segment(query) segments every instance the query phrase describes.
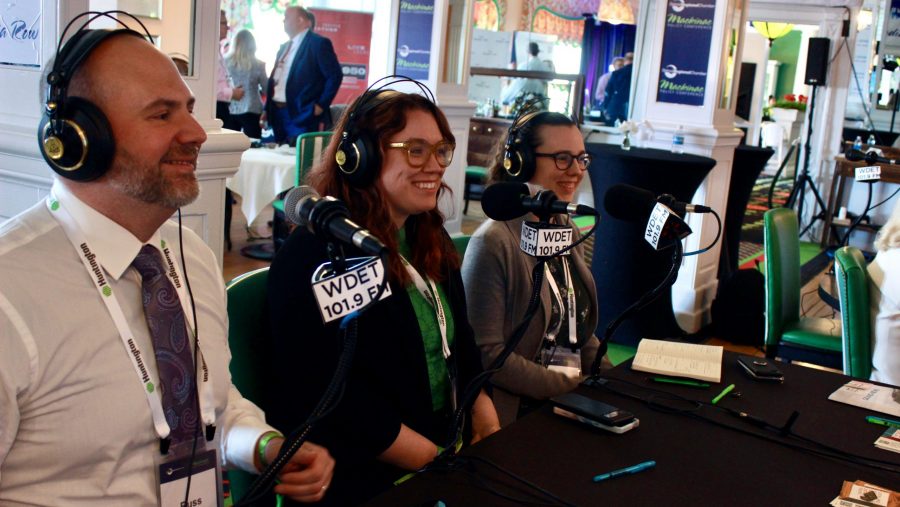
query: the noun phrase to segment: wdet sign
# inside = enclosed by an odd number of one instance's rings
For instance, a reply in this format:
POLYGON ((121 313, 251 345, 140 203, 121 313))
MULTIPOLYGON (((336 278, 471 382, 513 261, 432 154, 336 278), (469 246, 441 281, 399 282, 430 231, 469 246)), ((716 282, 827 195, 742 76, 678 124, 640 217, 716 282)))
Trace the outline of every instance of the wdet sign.
POLYGON ((705 98, 707 73, 715 9, 715 0, 697 0, 693 2, 686 2, 682 0, 668 0, 667 5, 666 21, 661 59, 657 97, 657 102, 702 106, 705 98))

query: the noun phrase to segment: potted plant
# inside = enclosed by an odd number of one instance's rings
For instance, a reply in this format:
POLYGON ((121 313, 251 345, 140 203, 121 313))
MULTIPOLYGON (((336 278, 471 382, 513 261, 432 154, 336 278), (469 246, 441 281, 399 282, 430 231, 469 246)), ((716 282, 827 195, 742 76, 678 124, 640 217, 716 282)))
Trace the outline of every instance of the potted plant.
POLYGON ((768 114, 773 120, 778 121, 792 122, 796 121, 801 112, 805 112, 807 105, 807 97, 803 95, 796 96, 792 94, 787 94, 781 99, 776 101, 774 105, 769 109, 768 114))

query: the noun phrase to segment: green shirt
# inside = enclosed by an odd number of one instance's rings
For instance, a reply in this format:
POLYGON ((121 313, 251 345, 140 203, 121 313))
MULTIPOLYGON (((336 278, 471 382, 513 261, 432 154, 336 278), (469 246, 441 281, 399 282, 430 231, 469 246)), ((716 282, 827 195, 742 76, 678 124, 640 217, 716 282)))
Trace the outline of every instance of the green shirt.
MULTIPOLYGON (((406 290, 417 318, 422 338, 432 397, 432 407, 434 411, 442 410, 448 405, 451 386, 447 361, 443 358, 441 333, 436 313, 433 307, 413 283, 406 285, 406 290)), ((437 292, 446 316, 448 345, 452 347, 454 340, 454 322, 447 293, 442 285, 436 283, 437 292)), ((400 253, 407 261, 411 259, 410 248, 406 241, 405 229, 401 229, 398 234, 398 240, 400 253)))

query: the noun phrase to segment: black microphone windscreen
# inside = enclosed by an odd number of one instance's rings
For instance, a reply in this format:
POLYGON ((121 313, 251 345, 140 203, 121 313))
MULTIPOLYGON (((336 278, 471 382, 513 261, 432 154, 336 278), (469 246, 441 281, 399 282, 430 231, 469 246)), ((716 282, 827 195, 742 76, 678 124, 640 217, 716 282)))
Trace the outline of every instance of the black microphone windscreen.
POLYGON ((286 219, 295 224, 302 226, 306 226, 309 217, 300 216, 298 212, 298 203, 305 198, 310 196, 315 197, 319 197, 318 191, 309 186, 298 186, 290 190, 286 195, 284 199, 284 211, 286 219))
POLYGON ((860 161, 865 160, 865 155, 862 151, 854 149, 850 149, 845 152, 845 158, 850 161, 860 161))
POLYGON ((650 191, 627 184, 616 184, 607 190, 604 197, 604 207, 609 215, 620 220, 643 223, 647 221, 657 201, 655 195, 650 191))
POLYGON ((517 218, 526 214, 527 210, 523 207, 522 198, 530 195, 529 189, 527 185, 523 183, 513 182, 498 182, 487 187, 484 191, 481 200, 483 210, 488 217, 496 221, 505 221, 517 218))

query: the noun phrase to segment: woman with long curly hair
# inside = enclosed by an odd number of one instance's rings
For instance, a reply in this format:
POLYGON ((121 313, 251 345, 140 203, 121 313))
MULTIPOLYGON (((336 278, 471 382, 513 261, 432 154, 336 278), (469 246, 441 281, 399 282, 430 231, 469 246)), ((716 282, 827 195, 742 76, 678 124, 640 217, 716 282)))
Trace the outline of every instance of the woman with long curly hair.
MULTIPOLYGON (((387 273, 391 295, 359 316, 356 354, 338 407, 313 430, 312 438, 329 449, 337 462, 333 482, 322 503, 330 505, 350 505, 362 502, 387 488, 405 474, 429 464, 451 437, 452 413, 464 388, 481 370, 480 358, 467 317, 459 256, 443 227, 444 218, 437 206, 440 195, 449 189, 441 180, 452 159, 455 140, 444 114, 431 102, 420 95, 377 89, 358 98, 339 122, 322 164, 312 169, 307 182, 322 195, 333 196, 347 204, 351 219, 379 238, 390 251, 387 273), (359 167, 347 160, 341 132, 366 139, 366 158, 359 167)), ((270 409, 275 426, 287 432, 304 421, 329 383, 339 358, 338 320, 324 324, 309 283, 315 270, 328 260, 326 241, 298 227, 275 256, 269 275, 270 319, 277 363, 275 395, 283 403, 270 409)), ((491 399, 482 391, 475 400, 466 434, 473 443, 500 428, 491 399)), ((348 258, 365 256, 359 249, 344 246, 348 258)))
POLYGON ((894 207, 890 220, 880 230, 875 242, 875 246, 878 253, 867 269, 871 281, 870 292, 872 311, 873 354, 871 379, 900 387, 900 200, 894 207))

